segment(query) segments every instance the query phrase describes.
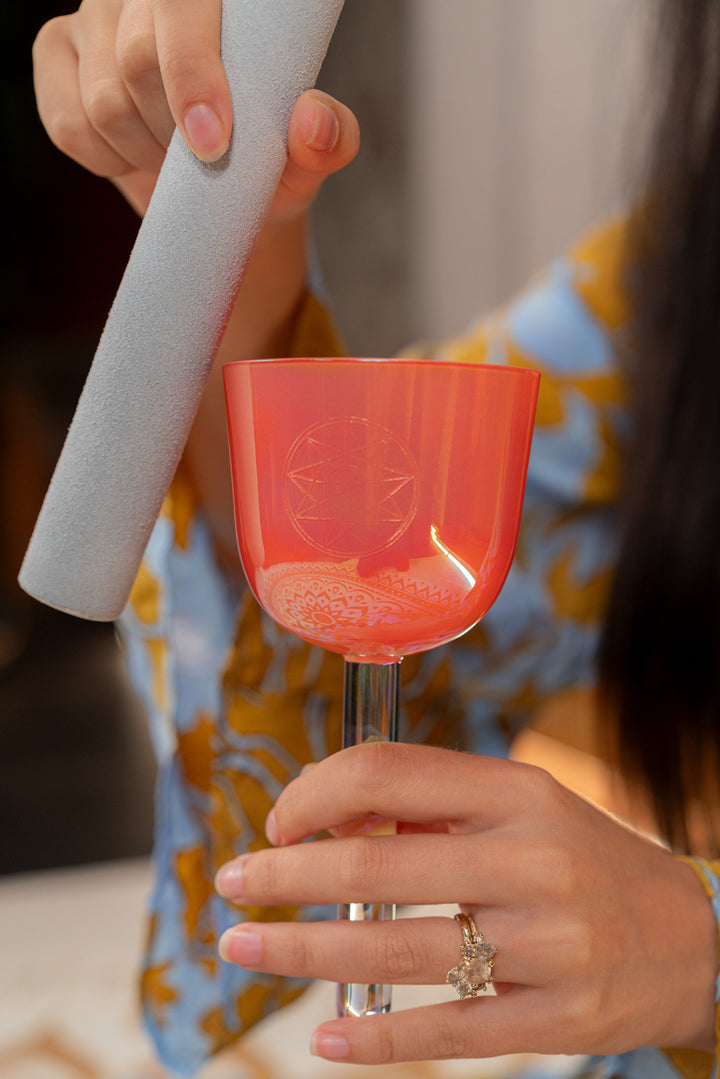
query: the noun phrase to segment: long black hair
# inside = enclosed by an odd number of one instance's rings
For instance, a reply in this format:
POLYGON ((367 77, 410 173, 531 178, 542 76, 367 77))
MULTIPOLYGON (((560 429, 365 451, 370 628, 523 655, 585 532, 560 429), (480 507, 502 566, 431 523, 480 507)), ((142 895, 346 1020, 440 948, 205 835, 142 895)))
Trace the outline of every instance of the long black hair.
POLYGON ((615 721, 621 761, 627 774, 643 781, 651 796, 659 828, 675 849, 691 848, 690 827, 696 804, 717 805, 720 728, 720 0, 658 0, 660 34, 651 74, 662 93, 642 202, 629 233, 627 271, 635 318, 633 359, 629 377, 635 435, 628 455, 624 497, 624 535, 600 650, 601 695, 615 721))

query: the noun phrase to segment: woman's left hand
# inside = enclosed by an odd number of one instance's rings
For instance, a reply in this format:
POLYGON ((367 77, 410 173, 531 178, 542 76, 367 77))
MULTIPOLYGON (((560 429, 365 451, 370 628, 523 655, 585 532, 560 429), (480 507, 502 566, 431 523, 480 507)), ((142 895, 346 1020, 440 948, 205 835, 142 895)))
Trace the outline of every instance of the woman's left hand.
MULTIPOLYGON (((318 764, 286 787, 268 820, 267 835, 276 848, 242 856, 219 870, 216 888, 225 897, 244 904, 383 902, 414 905, 456 903, 472 914, 485 939, 497 947, 494 970, 496 994, 359 1019, 347 1018, 324 1023, 314 1032, 312 1046, 316 1055, 356 1063, 494 1056, 517 1052, 610 1054, 649 1044, 713 1049, 716 928, 710 905, 691 867, 565 789, 540 768, 428 747, 376 743, 348 749, 318 764), (363 835, 299 843, 324 829, 337 829, 373 815, 402 822, 396 835, 363 835)), ((380 923, 246 923, 226 932, 220 945, 223 957, 247 969, 342 982, 393 984, 443 984, 447 971, 459 962, 462 937, 451 918, 427 917, 380 923)))

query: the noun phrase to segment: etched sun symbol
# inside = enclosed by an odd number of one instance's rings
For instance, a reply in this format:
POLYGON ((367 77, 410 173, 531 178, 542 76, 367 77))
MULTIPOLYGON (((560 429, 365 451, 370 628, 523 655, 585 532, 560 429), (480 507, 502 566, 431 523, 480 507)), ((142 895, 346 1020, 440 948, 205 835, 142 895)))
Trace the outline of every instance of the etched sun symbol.
POLYGON ((295 528, 308 543, 327 554, 345 558, 367 556, 382 551, 401 536, 414 517, 417 505, 417 469, 411 452, 394 433, 364 418, 348 417, 314 425, 301 435, 292 446, 286 464, 285 493, 287 509, 295 528))

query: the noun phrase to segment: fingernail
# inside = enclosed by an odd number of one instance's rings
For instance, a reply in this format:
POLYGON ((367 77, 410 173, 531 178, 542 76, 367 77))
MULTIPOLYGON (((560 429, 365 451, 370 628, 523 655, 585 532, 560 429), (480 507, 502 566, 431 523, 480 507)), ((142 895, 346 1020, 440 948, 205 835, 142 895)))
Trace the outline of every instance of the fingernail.
POLYGON ((266 826, 265 828, 266 836, 270 843, 276 846, 281 843, 281 839, 276 822, 275 811, 273 807, 266 819, 266 826))
POLYGON ((243 929, 228 929, 221 937, 218 943, 218 951, 221 958, 227 962, 232 962, 241 966, 255 967, 260 961, 261 955, 261 944, 260 937, 252 931, 243 929))
POLYGON ((186 136, 194 153, 204 161, 211 163, 223 156, 228 146, 228 141, 220 118, 212 108, 205 104, 196 104, 187 111, 183 119, 186 136))
POLYGON ((349 1044, 346 1039, 338 1035, 316 1030, 311 1037, 310 1050, 312 1055, 332 1060, 345 1059, 349 1057, 349 1044))
POLYGON ((242 893, 242 859, 237 859, 234 861, 226 864, 220 868, 216 875, 214 883, 215 889, 221 897, 229 899, 236 899, 240 897, 242 893))
POLYGON ((339 122, 333 110, 321 102, 315 101, 315 110, 314 125, 310 137, 306 141, 306 145, 311 149, 321 152, 328 152, 334 148, 338 140, 340 132, 339 122))
POLYGON ((317 767, 317 762, 310 762, 306 764, 301 768, 300 774, 303 775, 307 774, 317 767))

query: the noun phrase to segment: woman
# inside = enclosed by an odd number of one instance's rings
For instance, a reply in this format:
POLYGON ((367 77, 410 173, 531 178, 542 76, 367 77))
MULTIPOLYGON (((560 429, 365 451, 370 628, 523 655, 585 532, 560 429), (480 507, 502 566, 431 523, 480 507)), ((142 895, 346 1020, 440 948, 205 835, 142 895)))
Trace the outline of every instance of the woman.
MULTIPOLYGON (((591 235, 505 312, 431 351, 433 358, 517 363, 542 369, 544 378, 518 558, 499 601, 481 627, 453 645, 406 664, 406 740, 474 748, 475 756, 429 745, 364 746, 333 755, 280 790, 305 762, 325 756, 340 722, 336 663, 276 630, 233 577, 232 530, 219 379, 212 380, 124 621, 129 659, 155 720, 161 763, 158 805, 158 881, 144 987, 147 1019, 167 1061, 187 1071, 315 977, 344 981, 440 983, 459 959, 460 933, 453 919, 431 918, 362 926, 313 922, 313 908, 353 895, 402 903, 459 902, 492 944, 496 995, 363 1019, 326 1022, 312 1035, 315 1054, 357 1064, 526 1052, 581 1054, 576 1074, 657 1077, 714 1073, 718 886, 711 864, 681 859, 591 807, 538 769, 497 758, 517 726, 544 695, 593 675, 600 627, 600 687, 628 775, 649 789, 659 828, 678 851, 690 851, 693 800, 712 804, 716 758, 718 486, 716 261, 720 247, 715 200, 720 130, 719 5, 712 0, 669 1, 662 6, 668 97, 643 211, 632 226, 619 220, 591 235), (398 836, 340 838, 309 845, 299 840, 369 814, 401 821, 398 836), (310 908, 307 922, 292 921, 298 902, 310 908)), ((56 144, 91 170, 109 177, 142 214, 175 122, 199 157, 215 161, 227 146, 233 118, 218 52, 219 2, 206 0, 85 0, 78 14, 47 24, 35 43, 36 82, 40 115, 56 144)), ((323 311, 306 288, 306 212, 324 178, 353 158, 359 140, 349 110, 314 91, 301 97, 292 116, 287 167, 223 341, 218 363, 253 356, 332 354, 339 347, 323 311)))

